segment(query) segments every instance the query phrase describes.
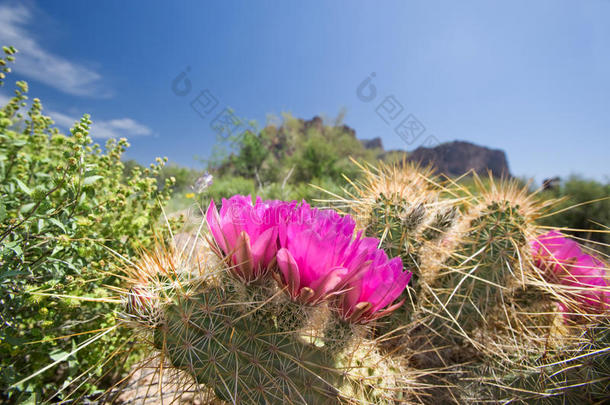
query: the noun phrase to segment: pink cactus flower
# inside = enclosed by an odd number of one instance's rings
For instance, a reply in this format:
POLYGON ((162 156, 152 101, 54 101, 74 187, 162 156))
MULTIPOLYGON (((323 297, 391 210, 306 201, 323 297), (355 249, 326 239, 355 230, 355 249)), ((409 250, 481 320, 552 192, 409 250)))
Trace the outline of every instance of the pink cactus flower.
POLYGON ((587 254, 580 254, 570 265, 557 267, 558 271, 557 275, 560 279, 562 284, 569 286, 575 287, 574 297, 589 308, 593 308, 603 312, 610 309, 610 291, 609 286, 606 280, 606 270, 604 264, 596 258, 587 254))
POLYGON ((280 236, 282 248, 278 251, 277 261, 280 272, 277 279, 294 300, 310 304, 314 304, 332 298, 333 305, 337 306, 344 319, 354 323, 365 323, 387 314, 397 308, 401 303, 390 305, 404 290, 411 276, 411 272, 404 272, 400 258, 389 260, 384 251, 378 248, 379 240, 374 238, 363 238, 361 231, 353 238, 355 223, 350 216, 342 217, 334 211, 318 211, 306 205, 300 207, 299 217, 310 222, 289 223, 285 226, 284 237, 280 236))
POLYGON ((337 298, 335 302, 342 318, 353 323, 366 323, 390 313, 402 305, 404 300, 394 303, 406 287, 411 277, 412 273, 408 271, 403 271, 403 266, 400 258, 389 259, 383 250, 374 248, 367 256, 367 266, 365 271, 359 276, 350 279, 345 287, 346 292, 337 298))
POLYGON ((540 268, 550 264, 554 266, 567 261, 571 258, 576 257, 582 254, 580 247, 578 243, 566 237, 557 230, 552 230, 534 240, 530 244, 535 261, 536 266, 540 268))
POLYGON ((228 200, 223 199, 220 214, 212 200, 206 214, 206 220, 215 243, 214 249, 219 256, 226 258, 231 273, 248 285, 266 275, 277 266, 278 271, 273 273, 280 287, 284 288, 293 300, 312 305, 332 298, 333 304, 345 320, 356 323, 365 323, 391 312, 402 303, 392 304, 405 288, 411 276, 411 272, 404 272, 400 258, 389 260, 384 251, 378 248, 379 240, 374 238, 363 238, 361 231, 354 237, 355 221, 349 216, 342 216, 331 210, 318 210, 305 203, 256 200, 255 205, 249 196, 236 195, 228 200))
POLYGON ((219 215, 213 200, 210 204, 206 214, 206 220, 211 233, 219 249, 216 254, 226 257, 229 263, 231 272, 247 284, 259 279, 267 274, 272 266, 278 247, 278 223, 285 219, 293 210, 295 203, 286 203, 279 201, 262 201, 259 197, 253 206, 250 196, 235 195, 228 200, 223 199, 219 215))
POLYGON ((311 208, 308 204, 303 204, 296 210, 294 220, 280 227, 280 242, 281 248, 277 254, 277 263, 279 268, 278 281, 281 287, 286 287, 289 294, 293 299, 305 303, 314 304, 323 300, 337 292, 343 281, 354 268, 356 261, 354 249, 351 245, 355 223, 349 216, 342 217, 334 211, 328 210, 323 211, 311 208), (352 268, 345 267, 352 263, 352 268))
MULTIPOLYGON (((578 243, 566 237, 555 229, 532 241, 531 246, 532 252, 536 266, 546 272, 546 276, 552 281, 556 281, 563 285, 574 288, 569 292, 573 299, 589 310, 596 312, 603 312, 610 309, 610 286, 607 281, 607 269, 603 262, 591 255, 584 253, 578 243)), ((559 308, 565 313, 569 309, 562 303, 559 308)))

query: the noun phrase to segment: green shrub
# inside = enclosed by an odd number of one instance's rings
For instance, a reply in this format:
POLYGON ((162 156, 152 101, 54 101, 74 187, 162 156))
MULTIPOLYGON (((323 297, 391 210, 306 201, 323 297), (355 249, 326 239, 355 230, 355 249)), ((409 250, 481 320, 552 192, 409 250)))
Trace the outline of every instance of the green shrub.
POLYGON ((216 202, 220 202, 224 198, 229 198, 236 194, 246 195, 255 193, 255 185, 254 180, 241 177, 226 177, 218 179, 214 179, 214 183, 207 189, 206 197, 213 198, 216 202))
POLYGON ((0 111, 0 312, 2 319, 0 332, 0 402, 21 402, 38 403, 55 395, 56 389, 63 388, 56 400, 75 389, 84 396, 117 380, 131 363, 123 358, 111 357, 117 349, 133 349, 130 335, 111 332, 72 355, 66 356, 88 339, 115 325, 116 304, 101 285, 117 285, 118 281, 114 275, 115 267, 125 265, 109 249, 128 257, 153 241, 152 225, 157 223, 171 187, 165 187, 160 193, 155 177, 165 162, 160 159, 149 168, 134 167, 125 178, 120 157, 128 144, 125 139, 107 141, 105 150, 93 143, 89 133, 90 120, 86 114, 66 136, 54 128, 52 119, 42 114, 42 103, 34 98, 26 115, 21 112, 26 105, 27 83, 18 81, 15 96, 0 111), (58 365, 22 383, 22 379, 61 359, 58 365), (100 361, 108 361, 104 370, 112 369, 112 374, 102 374, 100 361), (97 301, 68 298, 68 296, 93 298, 97 301), (76 379, 83 372, 83 378, 76 379))
POLYGON ((340 123, 340 119, 332 124, 326 124, 320 117, 315 117, 310 121, 304 121, 293 117, 289 114, 284 114, 281 126, 269 125, 257 132, 247 131, 241 136, 231 137, 229 151, 223 150, 213 155, 208 161, 208 169, 220 177, 229 176, 237 176, 255 179, 258 186, 267 186, 275 182, 294 184, 310 182, 314 179, 328 178, 336 182, 342 182, 342 175, 346 173, 351 179, 360 173, 356 166, 349 161, 350 156, 362 162, 374 162, 379 156, 379 150, 366 149, 350 128, 340 123))

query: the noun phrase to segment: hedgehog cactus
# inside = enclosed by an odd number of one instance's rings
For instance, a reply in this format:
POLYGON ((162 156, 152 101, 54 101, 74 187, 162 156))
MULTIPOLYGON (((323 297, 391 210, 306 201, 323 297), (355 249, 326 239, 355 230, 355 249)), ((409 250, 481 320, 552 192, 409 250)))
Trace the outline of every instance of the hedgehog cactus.
POLYGON ((567 259, 570 264, 589 263, 597 270, 571 270, 571 277, 564 274, 562 283, 557 283, 557 277, 532 256, 535 237, 539 232, 535 224, 536 218, 544 213, 549 203, 539 201, 524 188, 513 182, 496 182, 490 178, 488 187, 475 177, 477 191, 469 201, 471 207, 456 225, 460 229, 450 246, 452 256, 432 284, 431 293, 422 305, 433 308, 435 319, 430 325, 442 339, 435 344, 472 347, 471 358, 478 361, 464 370, 473 377, 457 382, 462 390, 462 400, 472 401, 493 400, 525 400, 567 395, 569 383, 561 378, 562 365, 573 356, 589 352, 583 331, 598 321, 591 315, 605 311, 598 306, 593 313, 590 308, 593 301, 599 302, 607 287, 602 274, 606 271, 601 262, 581 252, 578 260, 567 259), (568 307, 579 313, 581 324, 566 322, 564 311, 568 307), (580 293, 569 292, 574 285, 580 287, 580 293), (578 305, 573 305, 576 301, 585 302, 590 306, 578 305))
POLYGON ((360 166, 364 175, 362 179, 351 183, 355 192, 350 194, 350 198, 341 199, 341 204, 348 207, 358 220, 359 226, 365 230, 366 234, 380 239, 382 247, 392 255, 401 258, 405 267, 413 273, 409 288, 403 292, 402 297, 407 303, 392 314, 387 322, 378 325, 378 332, 390 339, 400 329, 405 329, 405 319, 414 319, 419 308, 417 302, 430 279, 435 277, 440 266, 444 261, 447 250, 443 245, 448 234, 454 226, 458 215, 457 199, 441 198, 445 190, 439 179, 434 177, 430 168, 421 167, 406 161, 396 165, 381 164, 378 168, 370 166, 360 166))
MULTIPOLYGON (((224 279, 219 285, 202 285, 192 290, 190 294, 178 293, 171 301, 164 304, 162 325, 154 331, 155 347, 166 354, 172 366, 185 371, 199 383, 209 387, 219 398, 231 403, 321 403, 336 403, 339 393, 341 375, 335 368, 333 354, 307 341, 305 334, 299 335, 298 331, 285 330, 281 326, 306 323, 307 313, 290 301, 280 303, 287 307, 281 312, 277 311, 279 303, 252 301, 248 302, 249 294, 241 285, 231 285, 231 280, 224 279), (284 325, 276 319, 278 312, 280 316, 295 318, 284 325)), ((260 285, 260 295, 265 296, 272 292, 260 285)))
POLYGON ((384 247, 394 255, 401 257, 406 267, 414 272, 414 282, 407 291, 410 304, 394 312, 385 325, 378 326, 388 350, 401 354, 415 368, 452 367, 457 373, 441 377, 435 374, 422 379, 433 387, 428 395, 459 403, 466 402, 528 400, 576 394, 568 385, 583 383, 583 374, 593 373, 606 383, 610 377, 600 364, 600 353, 609 348, 592 350, 591 339, 584 331, 595 326, 607 311, 608 290, 605 266, 597 259, 572 248, 550 248, 533 242, 540 233, 536 225, 537 217, 547 214, 554 201, 543 201, 514 181, 497 181, 490 177, 486 183, 474 174, 474 190, 470 191, 453 180, 440 181, 428 170, 404 162, 398 166, 362 167, 365 179, 351 184, 357 192, 339 202, 354 212, 368 234, 380 238, 384 247), (582 355, 591 358, 591 371, 570 360, 582 355), (565 361, 573 365, 568 377, 561 378, 565 361), (547 259, 559 250, 552 264, 547 259))
POLYGON ((171 367, 180 370, 196 385, 213 392, 216 398, 233 403, 256 404, 279 404, 394 403, 406 401, 409 396, 408 374, 400 359, 383 353, 372 336, 367 323, 397 308, 393 302, 405 287, 411 274, 403 271, 399 259, 391 260, 377 246, 380 241, 353 235, 355 223, 348 217, 341 217, 333 212, 315 210, 304 204, 258 201, 253 206, 247 197, 238 196, 224 201, 219 215, 212 202, 207 217, 213 240, 190 247, 191 255, 172 253, 169 261, 150 259, 145 271, 136 266, 131 277, 135 282, 124 299, 130 322, 151 336, 150 340, 171 367), (197 254, 205 259, 192 260, 197 254))

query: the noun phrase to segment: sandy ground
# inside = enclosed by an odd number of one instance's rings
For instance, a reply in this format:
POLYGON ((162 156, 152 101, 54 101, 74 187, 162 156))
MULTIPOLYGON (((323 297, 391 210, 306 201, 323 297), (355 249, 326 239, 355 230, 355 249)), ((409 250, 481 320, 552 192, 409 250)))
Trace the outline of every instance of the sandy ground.
POLYGON ((102 404, 159 405, 179 404, 184 405, 221 405, 225 403, 214 400, 204 387, 199 388, 187 380, 182 376, 168 370, 164 371, 162 379, 160 379, 158 360, 144 361, 145 366, 136 366, 132 375, 122 386, 109 393, 102 404))

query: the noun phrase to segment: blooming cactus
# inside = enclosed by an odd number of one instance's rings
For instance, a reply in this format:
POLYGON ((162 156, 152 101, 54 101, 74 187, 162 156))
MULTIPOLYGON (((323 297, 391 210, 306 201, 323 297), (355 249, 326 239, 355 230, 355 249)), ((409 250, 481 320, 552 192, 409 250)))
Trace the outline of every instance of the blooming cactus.
POLYGON ((232 273, 244 282, 249 283, 267 275, 273 269, 280 270, 273 274, 281 288, 285 288, 292 300, 311 305, 333 298, 342 317, 351 322, 364 323, 384 315, 397 308, 400 304, 391 305, 404 289, 412 273, 404 272, 400 258, 389 260, 384 251, 378 248, 379 240, 375 238, 363 238, 361 230, 354 238, 355 222, 350 216, 342 216, 331 210, 318 210, 305 203, 274 201, 263 201, 259 198, 252 205, 251 198, 238 195, 224 201, 219 214, 212 200, 206 215, 207 223, 219 249, 217 253, 230 261, 232 273))
MULTIPOLYGON (((606 267, 599 259, 583 252, 578 243, 564 236, 559 231, 553 230, 532 241, 531 246, 532 252, 536 266, 543 270, 547 271, 547 276, 557 280, 561 284, 579 289, 573 294, 575 300, 590 308, 594 308, 600 311, 604 311, 610 308, 610 295, 607 282, 606 267)), ((561 305, 562 311, 566 311, 565 305, 561 305)))

